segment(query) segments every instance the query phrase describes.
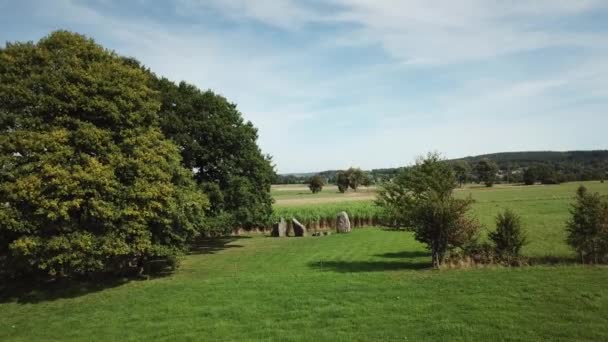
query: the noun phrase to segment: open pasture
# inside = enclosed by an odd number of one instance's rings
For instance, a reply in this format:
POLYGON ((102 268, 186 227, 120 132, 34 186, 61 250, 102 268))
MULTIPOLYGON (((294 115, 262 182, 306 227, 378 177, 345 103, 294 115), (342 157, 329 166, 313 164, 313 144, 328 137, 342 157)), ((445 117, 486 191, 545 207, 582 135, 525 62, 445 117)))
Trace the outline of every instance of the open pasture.
POLYGON ((222 239, 202 244, 184 260, 178 272, 165 278, 112 284, 77 284, 22 292, 16 297, 3 299, 0 305, 0 341, 59 340, 248 340, 305 341, 469 340, 600 340, 608 334, 608 294, 604 286, 608 280, 608 268, 572 265, 513 268, 496 267, 460 270, 431 270, 429 253, 408 233, 388 231, 377 228, 363 228, 346 235, 279 239, 260 236, 222 239))
MULTIPOLYGON (((604 195, 608 195, 608 183, 596 182, 575 182, 556 185, 536 185, 532 186, 510 185, 495 186, 491 188, 475 185, 469 185, 455 191, 456 197, 462 197, 471 196, 475 201, 472 212, 484 226, 486 231, 495 229, 494 217, 500 212, 508 208, 513 210, 520 215, 529 238, 530 243, 523 248, 524 255, 532 257, 562 258, 567 257, 571 258, 575 255, 565 242, 565 223, 569 216, 569 210, 577 189, 580 185, 584 185, 591 191, 598 192, 604 195)), ((310 225, 315 225, 314 222, 323 219, 327 221, 334 219, 336 214, 341 211, 347 211, 351 217, 365 219, 371 218, 375 222, 381 221, 381 212, 373 203, 374 194, 368 201, 361 201, 357 202, 336 200, 332 203, 326 203, 319 197, 300 205, 283 205, 279 200, 275 204, 275 218, 282 217, 289 218, 294 217, 310 225)), ((335 198, 343 194, 337 193, 335 198)))
MULTIPOLYGON (((174 275, 148 280, 106 283, 72 283, 4 290, 0 303, 0 340, 30 341, 35 340, 286 340, 290 341, 309 340, 367 341, 372 340, 565 340, 601 340, 608 335, 608 269, 604 266, 580 266, 563 241, 564 222, 577 184, 565 184, 557 186, 517 187, 461 190, 459 196, 472 195, 477 201, 473 211, 485 225, 492 227, 494 214, 507 206, 521 213, 530 241, 523 254, 533 257, 556 257, 557 264, 539 261, 533 266, 516 268, 496 267, 432 270, 428 251, 407 232, 386 231, 380 228, 360 228, 347 235, 278 239, 260 235, 201 241, 183 261, 182 266, 174 275)), ((608 185, 590 181, 585 186, 608 195, 608 185)), ((352 202, 343 205, 364 205, 352 202)))

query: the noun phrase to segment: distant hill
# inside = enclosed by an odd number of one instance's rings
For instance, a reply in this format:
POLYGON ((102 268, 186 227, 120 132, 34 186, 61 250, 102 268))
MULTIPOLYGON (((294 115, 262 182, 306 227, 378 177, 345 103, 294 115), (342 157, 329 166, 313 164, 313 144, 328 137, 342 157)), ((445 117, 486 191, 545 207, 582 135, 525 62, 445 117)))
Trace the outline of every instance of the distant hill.
MULTIPOLYGON (((591 150, 589 151, 536 151, 504 152, 465 157, 449 160, 451 163, 462 159, 472 165, 485 158, 492 160, 497 163, 501 171, 524 170, 533 166, 543 165, 562 175, 567 180, 587 180, 604 178, 608 170, 608 150, 591 150)), ((309 177, 318 174, 323 176, 330 182, 334 181, 337 170, 329 170, 318 172, 283 174, 277 176, 277 184, 284 184, 305 183, 309 177)), ((402 167, 367 170, 375 181, 380 181, 392 178, 402 167)))
POLYGON ((517 163, 523 166, 532 163, 576 162, 583 163, 604 162, 608 161, 608 150, 593 150, 591 151, 568 151, 564 152, 548 151, 505 152, 465 157, 454 160, 465 160, 473 163, 485 158, 490 159, 500 164, 503 163, 517 163))

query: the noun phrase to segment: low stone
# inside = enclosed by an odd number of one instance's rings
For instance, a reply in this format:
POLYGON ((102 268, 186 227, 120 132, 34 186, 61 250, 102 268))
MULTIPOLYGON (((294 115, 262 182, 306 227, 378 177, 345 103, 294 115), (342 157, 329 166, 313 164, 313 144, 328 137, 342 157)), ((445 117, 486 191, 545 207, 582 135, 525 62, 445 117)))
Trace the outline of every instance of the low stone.
POLYGON ((281 217, 279 222, 274 224, 272 229, 271 236, 276 237, 284 237, 286 236, 287 228, 287 223, 285 219, 281 217))
POLYGON ((347 233, 351 231, 351 223, 349 219, 348 215, 344 210, 337 215, 336 224, 336 229, 338 233, 347 233))
POLYGON ((306 235, 306 227, 297 220, 298 219, 293 218, 292 220, 294 236, 299 237, 307 236, 306 235))
POLYGON ((325 236, 327 236, 331 235, 331 232, 330 231, 327 231, 323 232, 324 237, 325 236))

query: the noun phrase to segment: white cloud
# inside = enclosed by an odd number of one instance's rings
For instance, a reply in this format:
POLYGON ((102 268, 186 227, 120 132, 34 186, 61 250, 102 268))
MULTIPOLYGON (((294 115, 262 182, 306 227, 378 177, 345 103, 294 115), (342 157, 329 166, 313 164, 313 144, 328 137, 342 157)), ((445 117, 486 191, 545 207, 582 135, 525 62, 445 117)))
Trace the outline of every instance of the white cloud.
MULTIPOLYGON (((175 81, 185 80, 204 89, 212 88, 238 104, 244 116, 260 128, 260 142, 264 152, 273 154, 281 172, 309 171, 352 166, 377 167, 395 166, 410 162, 414 156, 430 150, 445 151, 450 157, 512 149, 602 148, 600 127, 607 126, 608 52, 605 33, 557 28, 553 23, 608 6, 604 1, 569 1, 559 0, 509 1, 487 0, 437 1, 329 0, 325 3, 290 0, 261 1, 249 0, 176 0, 174 10, 185 20, 170 24, 161 19, 111 12, 103 7, 67 0, 39 3, 27 26, 39 25, 43 30, 67 28, 93 36, 104 45, 140 59, 154 71, 175 81), (574 47, 577 53, 569 56, 569 61, 544 72, 529 67, 529 72, 510 75, 509 71, 518 69, 517 61, 507 59, 511 54, 549 47, 574 47), (252 21, 279 32, 288 43, 272 40, 273 35, 261 35, 252 21), (349 52, 375 55, 372 62, 351 63, 349 52), (499 58, 511 68, 474 68, 475 62, 490 64, 499 58), (204 18, 210 14, 220 19, 222 25, 208 26, 204 18), (399 77, 414 86, 401 89, 399 77), (425 83, 424 91, 414 91, 417 82, 425 83), (317 23, 328 29, 306 30, 317 23), (442 79, 442 73, 454 74, 447 81, 442 79), (586 118, 586 122, 577 123, 576 118, 586 118)), ((156 6, 154 1, 140 0, 144 6, 156 6)))

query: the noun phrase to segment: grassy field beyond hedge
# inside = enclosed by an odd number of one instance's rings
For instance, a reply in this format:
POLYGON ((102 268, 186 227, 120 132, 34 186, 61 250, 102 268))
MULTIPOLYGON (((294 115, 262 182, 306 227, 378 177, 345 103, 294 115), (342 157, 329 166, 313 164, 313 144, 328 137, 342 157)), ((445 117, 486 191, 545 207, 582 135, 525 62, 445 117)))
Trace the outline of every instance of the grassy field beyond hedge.
MULTIPOLYGON (((65 340, 304 340, 331 341, 409 340, 492 341, 496 340, 567 341, 577 340, 600 341, 608 337, 608 268, 604 266, 582 266, 573 264, 574 256, 563 241, 563 230, 569 203, 577 184, 566 184, 555 187, 521 187, 467 190, 478 200, 473 211, 490 227, 496 211, 508 206, 522 214, 531 242, 524 252, 529 256, 559 256, 560 264, 513 268, 491 267, 473 269, 431 270, 429 253, 409 233, 389 231, 378 228, 362 228, 345 235, 280 239, 261 236, 233 238, 202 242, 183 262, 181 267, 175 274, 162 278, 129 282, 61 284, 4 293, 0 302, 0 341, 65 340)), ((592 190, 608 193, 606 184, 587 183, 592 190)))

